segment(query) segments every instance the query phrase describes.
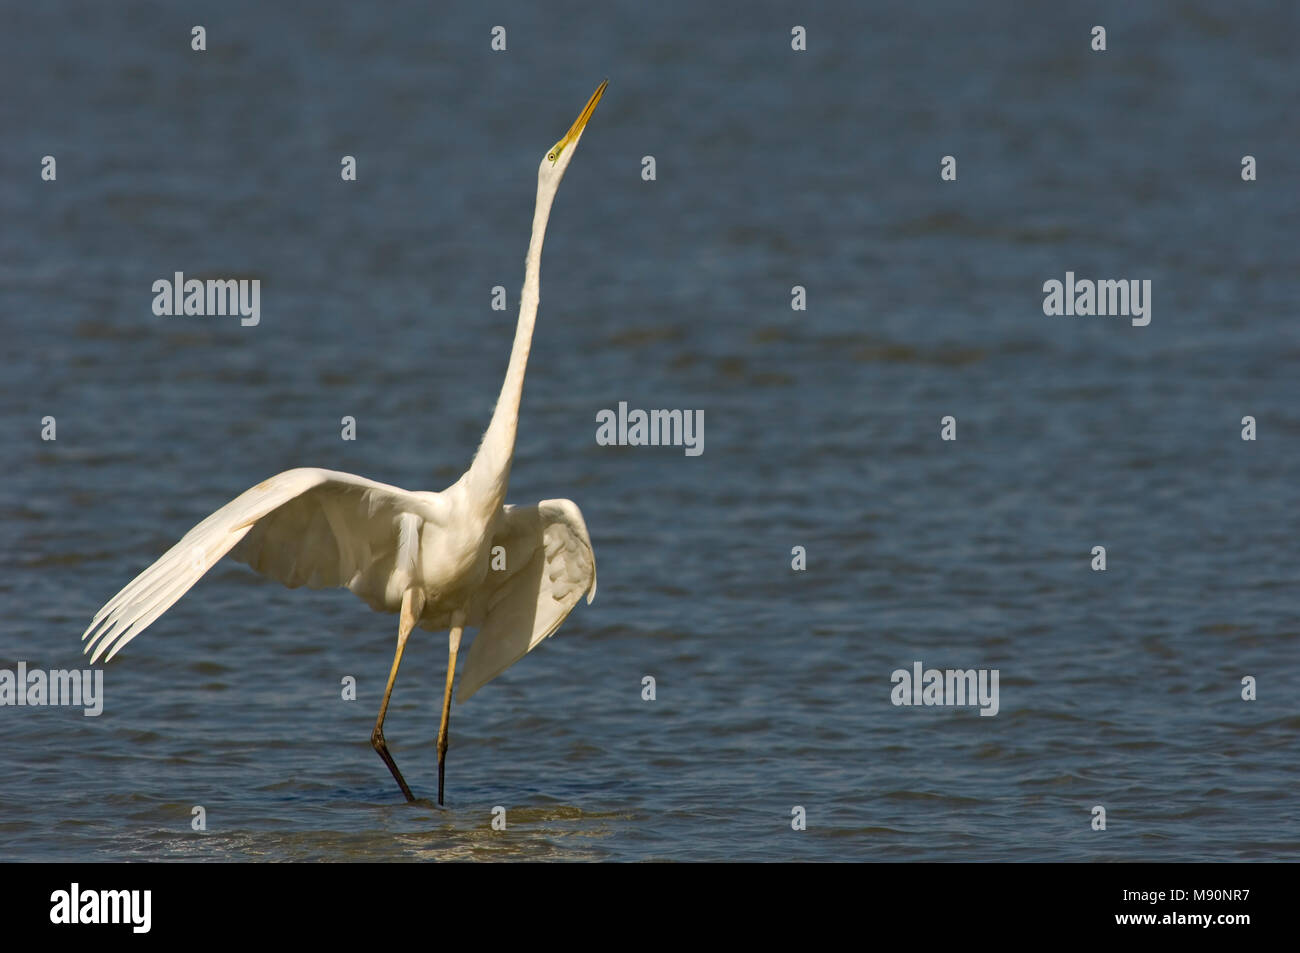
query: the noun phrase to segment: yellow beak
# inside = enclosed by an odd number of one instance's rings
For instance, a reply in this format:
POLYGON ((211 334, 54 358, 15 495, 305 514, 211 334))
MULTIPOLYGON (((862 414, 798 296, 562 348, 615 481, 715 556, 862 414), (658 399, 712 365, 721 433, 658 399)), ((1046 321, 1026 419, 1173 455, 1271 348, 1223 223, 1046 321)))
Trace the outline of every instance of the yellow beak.
POLYGON ((591 96, 580 114, 561 141, 557 154, 578 138, 591 117, 608 84, 608 80, 604 80, 591 96))

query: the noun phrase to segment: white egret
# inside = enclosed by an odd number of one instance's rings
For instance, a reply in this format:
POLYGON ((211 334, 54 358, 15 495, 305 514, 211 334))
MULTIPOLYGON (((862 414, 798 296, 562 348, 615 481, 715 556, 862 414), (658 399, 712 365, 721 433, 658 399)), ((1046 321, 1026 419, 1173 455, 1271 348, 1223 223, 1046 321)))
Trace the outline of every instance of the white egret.
POLYGON ((517 326, 506 374, 489 425, 467 473, 442 493, 408 491, 347 473, 311 468, 290 469, 258 484, 203 520, 99 610, 82 638, 93 663, 106 653, 106 662, 170 607, 226 553, 288 587, 347 587, 377 611, 400 614, 397 647, 371 740, 409 802, 415 799, 389 752, 383 733, 386 712, 408 637, 415 625, 434 632, 449 628, 449 655, 438 741, 438 803, 443 804, 447 733, 458 652, 464 627, 477 627, 460 684, 461 703, 554 632, 585 593, 589 603, 597 590, 594 555, 582 513, 570 500, 546 500, 530 506, 505 505, 523 385, 539 301, 540 261, 545 231, 553 200, 586 126, 608 83, 599 86, 566 134, 546 154, 539 165, 537 195, 517 326))

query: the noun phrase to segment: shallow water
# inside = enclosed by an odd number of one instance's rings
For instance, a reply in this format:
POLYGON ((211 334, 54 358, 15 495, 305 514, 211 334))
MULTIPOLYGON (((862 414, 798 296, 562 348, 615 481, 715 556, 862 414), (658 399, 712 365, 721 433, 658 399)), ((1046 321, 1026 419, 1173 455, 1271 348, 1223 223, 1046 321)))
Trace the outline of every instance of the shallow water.
POLYGON ((103 715, 66 708, 0 708, 0 859, 1294 860, 1300 851, 1296 801, 1298 387, 1294 8, 1103 4, 1084 19, 1053 9, 894 4, 783 15, 674 1, 549 21, 537 5, 498 4, 510 50, 496 55, 474 5, 395 4, 388 19, 344 3, 319 16, 243 2, 182 14, 141 4, 13 9, 0 44, 1 109, 0 306, 6 356, 1 668, 81 666, 78 637, 98 607, 206 514, 273 472, 309 464, 437 490, 462 473, 490 414, 511 339, 537 163, 602 76, 611 82, 559 194, 546 244, 541 312, 523 406, 511 499, 573 498, 584 510, 600 565, 597 601, 452 716, 446 810, 431 804, 446 640, 420 632, 407 651, 386 731, 397 761, 423 801, 407 806, 367 741, 393 650, 395 624, 344 592, 289 591, 224 562, 106 668, 103 715), (174 273, 262 279, 262 320, 153 317, 151 282, 174 273), (1043 281, 1078 276, 1152 280, 1152 322, 1043 316, 1043 281), (893 706, 890 672, 925 666, 1000 670, 1000 712, 893 706), (622 401, 635 408, 704 409, 704 452, 596 445, 596 413, 622 401), (1092 17, 1109 28, 1109 51, 1088 52, 1092 17), (208 53, 188 51, 192 22, 208 26, 208 53), (339 181, 342 154, 358 156, 358 182, 339 181), (808 27, 809 52, 788 49, 794 22, 808 27), (36 177, 45 153, 58 157, 57 184, 36 177), (958 157, 958 181, 938 181, 942 155, 958 157), (1239 180, 1245 153, 1259 158, 1259 182, 1239 180), (1259 678, 1259 701, 1240 701, 1242 676, 1259 678), (1089 571, 1092 546, 1107 547, 1108 571, 1089 571), (510 312, 490 310, 496 284, 508 289, 510 312), (1092 806, 1107 807, 1107 832, 1090 830, 1092 806), (790 310, 794 284, 807 287, 808 311, 790 310), (938 439, 946 414, 958 418, 956 442, 938 439), (43 416, 57 418, 57 441, 38 439, 43 416), (342 416, 357 418, 358 440, 339 439, 342 416), (657 181, 641 181, 642 156, 656 156, 657 181), (1258 441, 1238 437, 1246 414, 1258 420, 1258 441), (194 805, 206 808, 207 832, 189 829, 194 805), (807 571, 791 571, 794 545, 807 547, 807 571), (792 806, 806 808, 808 830, 791 831, 792 806), (346 675, 358 679, 358 701, 339 698, 346 675))

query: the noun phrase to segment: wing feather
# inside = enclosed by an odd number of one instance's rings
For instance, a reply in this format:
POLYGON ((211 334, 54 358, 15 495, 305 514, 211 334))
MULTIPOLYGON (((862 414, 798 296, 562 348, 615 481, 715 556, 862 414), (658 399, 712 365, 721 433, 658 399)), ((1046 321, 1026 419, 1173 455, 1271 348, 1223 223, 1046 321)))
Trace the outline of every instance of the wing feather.
POLYGON ((596 571, 594 554, 585 522, 577 505, 568 500, 547 500, 531 506, 508 506, 492 545, 504 547, 506 564, 504 570, 490 570, 470 612, 468 623, 479 627, 459 682, 458 697, 462 702, 553 633, 585 593, 590 604, 596 592, 596 571))
POLYGON ((106 662, 188 591, 219 559, 228 554, 287 586, 347 586, 377 608, 384 608, 384 585, 392 569, 381 557, 395 550, 398 524, 404 514, 413 513, 427 519, 438 516, 429 497, 346 473, 314 468, 287 470, 257 485, 208 516, 101 608, 82 637, 95 662, 107 651, 106 662))

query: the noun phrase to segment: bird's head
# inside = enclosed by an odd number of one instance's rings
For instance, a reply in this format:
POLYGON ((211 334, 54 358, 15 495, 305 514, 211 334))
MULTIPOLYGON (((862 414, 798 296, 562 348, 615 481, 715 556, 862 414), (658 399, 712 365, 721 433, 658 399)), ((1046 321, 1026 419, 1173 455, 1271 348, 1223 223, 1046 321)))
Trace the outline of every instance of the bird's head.
POLYGON ((548 186, 553 189, 557 187, 575 153, 577 145, 588 122, 609 83, 606 79, 594 92, 577 118, 564 136, 551 147, 541 161, 539 168, 539 187, 548 186))

